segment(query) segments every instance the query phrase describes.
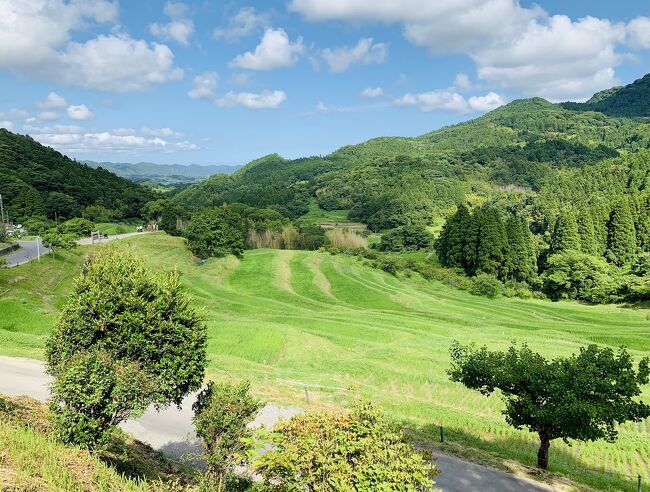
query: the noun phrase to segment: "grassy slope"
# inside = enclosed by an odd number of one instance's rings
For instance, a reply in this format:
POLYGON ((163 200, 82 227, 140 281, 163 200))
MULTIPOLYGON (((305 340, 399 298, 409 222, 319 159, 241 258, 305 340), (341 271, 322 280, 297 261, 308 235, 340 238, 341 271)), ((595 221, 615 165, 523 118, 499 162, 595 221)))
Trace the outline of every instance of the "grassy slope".
POLYGON ((164 484, 179 483, 191 485, 194 481, 194 476, 174 465, 149 447, 134 440, 119 430, 107 448, 94 455, 76 447, 66 446, 56 441, 52 435, 44 405, 28 398, 4 397, 0 394, 0 489, 22 491, 71 491, 96 492, 103 491, 126 492, 171 490, 164 484))
MULTIPOLYGON (((180 239, 157 234, 120 241, 117 246, 145 255, 154 267, 169 268, 176 264, 196 302, 205 308, 209 326, 210 373, 216 376, 228 374, 252 379, 258 391, 271 399, 305 405, 303 388, 287 380, 342 389, 309 389, 312 405, 347 405, 357 396, 371 399, 417 432, 434 436, 438 425, 444 425, 450 446, 479 449, 481 454, 533 464, 537 445, 532 434, 513 430, 502 421, 500 400, 494 397, 487 399, 448 381, 445 371, 449 365, 448 348, 453 339, 486 343, 492 348, 506 348, 511 340, 525 341, 547 356, 566 355, 591 342, 617 347, 626 344, 636 356, 650 354, 646 311, 613 307, 507 299, 489 300, 468 295, 436 282, 428 283, 415 279, 400 279, 363 266, 356 259, 319 253, 259 250, 247 252, 243 260, 227 258, 196 267, 180 239)), ((650 422, 623 425, 619 441, 613 445, 600 442, 568 446, 556 441, 551 450, 551 469, 591 485, 618 491, 630 487, 637 472, 650 481, 650 422)), ((60 303, 41 299, 32 276, 58 278, 58 295, 69 289, 68 275, 80 265, 80 252, 68 254, 65 261, 0 271, 0 290, 9 278, 27 277, 14 283, 2 302, 20 307, 20 298, 43 309, 27 309, 37 318, 33 325, 21 323, 14 315, 12 330, 0 329, 0 352, 40 357, 44 336, 60 303)), ((4 316, 7 304, 0 304, 4 316)))

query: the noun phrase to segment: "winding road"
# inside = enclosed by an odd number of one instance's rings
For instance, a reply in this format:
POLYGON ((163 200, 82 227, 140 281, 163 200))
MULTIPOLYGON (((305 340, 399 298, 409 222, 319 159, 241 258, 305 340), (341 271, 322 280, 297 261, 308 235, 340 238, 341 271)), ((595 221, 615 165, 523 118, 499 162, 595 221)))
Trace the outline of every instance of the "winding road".
MULTIPOLYGON (((120 427, 173 459, 177 459, 184 455, 200 453, 201 449, 194 434, 191 422, 192 413, 191 407, 196 395, 190 395, 184 401, 181 409, 172 408, 159 412, 151 409, 138 419, 128 421, 120 427)), ((448 492, 546 492, 555 490, 547 486, 512 475, 502 471, 462 460, 453 456, 435 453, 436 466, 442 471, 436 478, 436 488, 448 492)), ((48 397, 48 386, 51 378, 45 374, 43 362, 33 360, 0 356, 0 393, 10 395, 25 395, 43 401, 48 397)), ((267 405, 260 413, 253 425, 271 427, 281 419, 286 419, 301 412, 299 408, 267 405)))

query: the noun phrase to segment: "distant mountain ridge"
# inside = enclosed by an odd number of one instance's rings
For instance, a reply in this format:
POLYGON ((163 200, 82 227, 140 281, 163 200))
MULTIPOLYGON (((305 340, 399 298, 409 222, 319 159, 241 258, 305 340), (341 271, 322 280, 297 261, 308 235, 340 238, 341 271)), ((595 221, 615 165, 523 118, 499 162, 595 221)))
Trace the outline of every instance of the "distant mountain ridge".
POLYGON ((562 106, 567 109, 581 111, 594 111, 603 113, 611 116, 642 117, 646 118, 650 117, 650 74, 648 74, 629 85, 611 88, 595 94, 591 99, 584 103, 563 103, 562 106))
POLYGON ((82 162, 93 168, 102 168, 135 182, 150 181, 160 184, 181 184, 198 182, 214 174, 230 174, 236 170, 241 166, 217 165, 202 165, 192 164, 186 165, 176 164, 168 165, 145 162, 135 163, 101 162, 87 161, 82 162))

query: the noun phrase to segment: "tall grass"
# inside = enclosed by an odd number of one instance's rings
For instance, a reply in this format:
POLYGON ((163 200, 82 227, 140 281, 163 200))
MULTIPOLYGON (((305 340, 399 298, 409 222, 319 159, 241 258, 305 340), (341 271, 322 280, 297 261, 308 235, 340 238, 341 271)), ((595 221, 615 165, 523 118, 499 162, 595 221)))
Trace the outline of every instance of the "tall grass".
POLYGON ((350 248, 368 248, 368 243, 367 239, 353 230, 342 229, 338 228, 338 229, 327 230, 326 235, 329 240, 331 245, 337 248, 347 249, 350 248))

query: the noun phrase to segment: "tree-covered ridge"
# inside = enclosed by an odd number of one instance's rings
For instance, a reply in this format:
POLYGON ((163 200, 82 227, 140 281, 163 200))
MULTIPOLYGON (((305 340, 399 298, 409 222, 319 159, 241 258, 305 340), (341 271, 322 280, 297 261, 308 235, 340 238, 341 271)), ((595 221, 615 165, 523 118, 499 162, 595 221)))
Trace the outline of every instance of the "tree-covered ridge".
POLYGON ((79 216, 87 206, 102 205, 117 217, 135 217, 140 215, 141 208, 151 197, 150 193, 138 185, 102 169, 95 169, 70 159, 51 148, 43 146, 28 136, 19 135, 0 128, 0 192, 12 220, 24 220, 29 217, 42 216, 64 219, 79 216))
POLYGON ((649 74, 631 84, 621 87, 616 87, 602 91, 594 95, 590 100, 585 103, 564 103, 562 106, 568 109, 580 111, 595 111, 614 116, 639 117, 650 118, 650 74, 649 74))
POLYGON ((366 222, 373 231, 415 224, 429 224, 437 217, 442 218, 460 202, 478 203, 492 197, 502 189, 510 186, 537 191, 561 169, 581 167, 650 147, 650 126, 641 121, 607 116, 601 113, 572 111, 538 98, 516 101, 474 120, 445 128, 416 138, 382 137, 354 146, 344 147, 327 156, 288 160, 275 153, 252 162, 229 177, 215 176, 178 194, 177 202, 194 207, 220 205, 225 202, 241 202, 258 207, 273 208, 294 219, 307 212, 310 198, 315 198, 320 208, 326 210, 349 210, 349 219, 366 222))

